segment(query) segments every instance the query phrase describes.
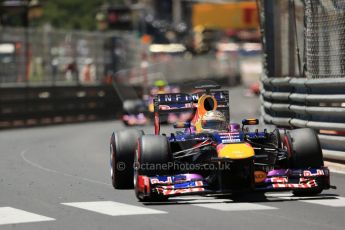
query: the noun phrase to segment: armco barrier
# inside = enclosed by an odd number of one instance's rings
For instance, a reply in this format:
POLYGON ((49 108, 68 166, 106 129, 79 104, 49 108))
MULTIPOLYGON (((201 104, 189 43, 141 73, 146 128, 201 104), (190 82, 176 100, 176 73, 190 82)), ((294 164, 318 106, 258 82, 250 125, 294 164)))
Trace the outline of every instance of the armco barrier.
POLYGON ((16 123, 22 125, 33 124, 38 125, 43 123, 47 124, 70 121, 78 121, 79 118, 83 120, 94 119, 114 118, 121 112, 122 106, 121 102, 111 85, 86 85, 82 86, 70 85, 49 86, 41 85, 33 85, 29 86, 15 84, 15 85, 2 86, 0 90, 0 109, 1 111, 0 128, 6 128, 11 127, 16 123))
POLYGON ((335 151, 345 151, 345 78, 319 79, 293 78, 289 77, 279 78, 268 78, 266 77, 262 79, 263 87, 261 94, 261 111, 263 119, 266 123, 273 124, 283 127, 308 127, 317 131, 323 148, 335 151))

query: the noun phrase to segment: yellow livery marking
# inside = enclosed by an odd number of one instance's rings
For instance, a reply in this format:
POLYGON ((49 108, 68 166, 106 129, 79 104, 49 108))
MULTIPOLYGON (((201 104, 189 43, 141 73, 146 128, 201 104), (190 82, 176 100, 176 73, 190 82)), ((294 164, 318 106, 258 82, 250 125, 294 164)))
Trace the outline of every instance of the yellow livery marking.
POLYGON ((222 158, 237 159, 242 159, 249 158, 254 156, 254 151, 252 147, 246 144, 242 143, 237 143, 239 144, 229 144, 220 149, 218 153, 218 157, 222 158))
POLYGON ((154 105, 155 104, 151 103, 149 105, 149 112, 152 112, 153 114, 154 110, 154 105))

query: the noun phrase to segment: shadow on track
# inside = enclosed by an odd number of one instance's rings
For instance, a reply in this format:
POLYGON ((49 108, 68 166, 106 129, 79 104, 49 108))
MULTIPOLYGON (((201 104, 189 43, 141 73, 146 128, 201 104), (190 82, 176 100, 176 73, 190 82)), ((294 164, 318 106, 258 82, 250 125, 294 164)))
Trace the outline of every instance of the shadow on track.
POLYGON ((315 196, 295 196, 290 193, 247 193, 243 194, 228 194, 224 195, 202 196, 189 196, 173 197, 166 201, 156 202, 143 202, 144 205, 187 205, 194 204, 227 203, 263 203, 286 202, 302 201, 311 200, 336 199, 340 195, 334 194, 322 194, 315 196))

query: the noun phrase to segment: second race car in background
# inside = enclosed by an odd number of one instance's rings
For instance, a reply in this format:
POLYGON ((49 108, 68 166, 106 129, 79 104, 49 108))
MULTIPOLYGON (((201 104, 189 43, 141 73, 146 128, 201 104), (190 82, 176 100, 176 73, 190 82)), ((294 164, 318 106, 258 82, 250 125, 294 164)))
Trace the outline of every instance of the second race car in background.
MULTIPOLYGON (((143 99, 127 100, 123 101, 123 109, 124 113, 122 117, 123 124, 130 126, 145 125, 149 123, 153 119, 154 105, 153 101, 156 94, 160 94, 179 93, 180 89, 178 86, 168 85, 166 81, 162 80, 158 80, 154 82, 154 86, 149 89, 149 95, 143 95, 143 99)), ((178 121, 184 121, 190 118, 190 113, 170 113, 163 117, 162 118, 162 123, 172 124, 178 121)))

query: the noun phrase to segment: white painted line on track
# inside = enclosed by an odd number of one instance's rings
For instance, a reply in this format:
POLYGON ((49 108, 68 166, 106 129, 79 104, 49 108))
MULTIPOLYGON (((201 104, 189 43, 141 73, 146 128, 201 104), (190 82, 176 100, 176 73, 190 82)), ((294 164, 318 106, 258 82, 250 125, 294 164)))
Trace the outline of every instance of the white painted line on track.
POLYGON ((221 211, 245 211, 264 210, 272 210, 277 209, 279 208, 268 206, 251 203, 243 203, 231 202, 229 203, 220 203, 200 204, 192 204, 195 206, 213 209, 221 211))
POLYGON ((221 199, 213 197, 177 197, 179 198, 171 199, 171 201, 175 201, 178 203, 192 204, 191 205, 200 207, 213 209, 221 211, 243 211, 264 210, 268 210, 279 209, 275 207, 274 207, 256 204, 244 202, 235 202, 230 199, 221 199))
POLYGON ((20 155, 23 160, 30 165, 41 170, 52 173, 62 175, 62 176, 74 178, 82 180, 93 183, 109 186, 111 186, 111 184, 87 178, 73 175, 55 170, 54 169, 50 169, 40 165, 37 163, 33 162, 26 157, 27 150, 23 150, 20 155))
POLYGON ((0 207, 0 225, 12 224, 27 223, 33 222, 52 221, 56 219, 32 213, 18 209, 17 209, 10 207, 0 207))
POLYGON ((267 193, 264 195, 268 198, 277 198, 286 199, 295 200, 312 199, 332 199, 337 196, 333 195, 325 194, 320 194, 312 196, 295 196, 291 193, 293 192, 283 193, 277 193, 273 192, 275 193, 267 193))
POLYGON ((280 193, 271 193, 266 195, 267 198, 276 198, 280 199, 297 201, 302 202, 326 206, 335 207, 345 207, 345 198, 332 195, 322 194, 314 196, 301 196, 303 197, 294 196, 290 193, 278 194, 280 193))
POLYGON ((113 216, 121 216, 134 215, 155 214, 166 214, 167 212, 162 211, 148 208, 131 205, 110 201, 98 201, 94 202, 83 202, 67 203, 63 203, 61 204, 65 205, 78 208, 103 214, 113 216))
POLYGON ((337 197, 333 195, 321 194, 313 196, 295 196, 290 192, 288 193, 266 193, 266 197, 269 199, 281 199, 288 200, 297 201, 312 200, 310 199, 317 200, 327 200, 336 198, 337 197))
POLYGON ((285 192, 279 193, 279 192, 277 193, 267 193, 265 194, 266 198, 271 199, 276 199, 293 200, 310 199, 320 199, 327 198, 330 196, 323 196, 319 195, 313 196, 295 196, 291 193, 293 192, 285 192))
POLYGON ((304 200, 299 200, 302 202, 315 204, 320 205, 332 207, 345 207, 345 198, 343 197, 334 197, 330 199, 322 199, 304 200))

